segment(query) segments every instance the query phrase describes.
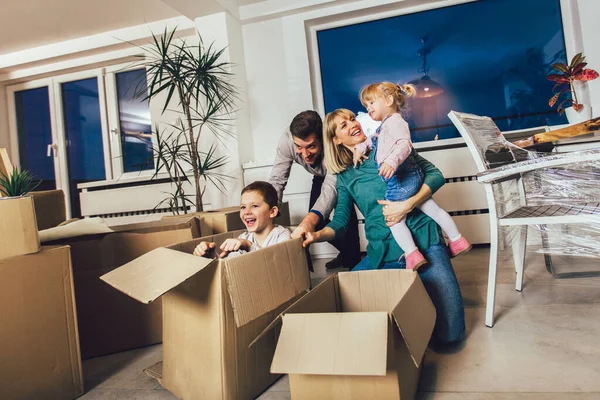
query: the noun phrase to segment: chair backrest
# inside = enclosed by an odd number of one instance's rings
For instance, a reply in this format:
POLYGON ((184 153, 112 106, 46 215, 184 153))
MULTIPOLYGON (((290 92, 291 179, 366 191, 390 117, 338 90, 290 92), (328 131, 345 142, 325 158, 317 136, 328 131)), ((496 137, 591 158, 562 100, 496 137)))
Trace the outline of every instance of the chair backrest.
POLYGON ((463 138, 472 154, 475 163, 480 173, 500 166, 517 162, 510 143, 505 138, 491 118, 452 111, 447 115, 456 127, 463 138))

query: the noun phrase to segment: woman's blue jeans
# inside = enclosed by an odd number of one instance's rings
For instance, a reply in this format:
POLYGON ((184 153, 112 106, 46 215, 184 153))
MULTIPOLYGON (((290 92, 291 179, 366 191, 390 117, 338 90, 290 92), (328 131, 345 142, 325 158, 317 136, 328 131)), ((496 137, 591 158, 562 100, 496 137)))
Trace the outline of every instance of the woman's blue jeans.
MULTIPOLYGON (((430 264, 423 268, 419 275, 436 309, 437 316, 433 336, 438 342, 445 343, 457 342, 463 339, 465 328, 464 308, 462 298, 458 284, 446 247, 440 243, 432 246, 423 254, 430 264)), ((406 269, 404 258, 397 262, 385 263, 380 269, 406 269)), ((368 270, 372 269, 371 265, 367 256, 351 270, 353 271, 368 270)))

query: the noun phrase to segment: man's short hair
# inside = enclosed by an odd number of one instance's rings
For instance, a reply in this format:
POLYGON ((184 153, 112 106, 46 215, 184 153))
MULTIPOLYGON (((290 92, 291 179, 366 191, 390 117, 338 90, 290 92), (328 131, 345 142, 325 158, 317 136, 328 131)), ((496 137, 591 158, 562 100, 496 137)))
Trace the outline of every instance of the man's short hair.
POLYGON ((312 110, 308 110, 302 112, 295 116, 290 125, 290 131, 293 136, 303 140, 306 140, 311 134, 316 133, 317 140, 322 141, 322 120, 319 114, 312 110))
POLYGON ((271 208, 278 205, 278 197, 276 189, 268 182, 262 181, 255 181, 246 186, 242 191, 241 194, 242 195, 247 192, 253 191, 257 192, 262 196, 264 200, 269 206, 271 208))

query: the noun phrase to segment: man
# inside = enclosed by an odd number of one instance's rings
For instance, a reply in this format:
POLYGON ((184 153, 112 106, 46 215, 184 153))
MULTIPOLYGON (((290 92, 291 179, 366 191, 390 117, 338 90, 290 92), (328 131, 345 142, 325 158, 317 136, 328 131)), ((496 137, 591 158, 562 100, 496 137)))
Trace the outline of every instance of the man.
MULTIPOLYGON (((329 222, 329 216, 335 207, 337 200, 336 179, 335 175, 328 174, 323 162, 322 127, 322 120, 317 112, 308 110, 300 113, 293 119, 289 127, 280 138, 274 163, 269 180, 269 182, 276 188, 280 202, 282 200, 283 192, 287 184, 292 166, 294 162, 300 165, 313 176, 309 205, 309 212, 293 233, 292 237, 297 237, 306 232, 313 232, 321 229, 329 222)), ((330 243, 340 251, 338 256, 326 264, 327 269, 342 267, 353 268, 360 260, 360 245, 358 231, 358 223, 356 213, 353 209, 345 237, 341 240, 335 240, 330 243)), ((312 272, 312 263, 309 256, 309 265, 312 272)))

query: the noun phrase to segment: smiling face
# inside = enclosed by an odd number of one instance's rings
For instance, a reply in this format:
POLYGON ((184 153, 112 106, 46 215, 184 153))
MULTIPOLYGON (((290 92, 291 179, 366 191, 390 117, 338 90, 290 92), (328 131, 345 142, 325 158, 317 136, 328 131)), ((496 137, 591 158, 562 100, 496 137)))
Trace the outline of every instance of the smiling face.
POLYGON ((393 106, 394 102, 392 96, 387 96, 387 98, 381 95, 370 98, 367 100, 365 106, 367 110, 369 115, 373 120, 377 121, 381 121, 388 115, 397 111, 393 106))
POLYGON ((316 133, 311 133, 305 140, 295 136, 292 136, 295 145, 296 151, 303 159, 307 164, 312 165, 316 163, 320 160, 322 152, 322 145, 316 133))
POLYGON ((332 141, 337 145, 343 145, 349 148, 352 148, 358 144, 365 141, 366 137, 359 122, 353 117, 347 117, 339 115, 334 118, 335 130, 335 136, 332 141))
POLYGON ((248 231, 259 234, 265 231, 273 228, 273 220, 277 215, 278 211, 277 207, 270 207, 261 194, 257 191, 247 191, 241 195, 240 216, 248 231))

